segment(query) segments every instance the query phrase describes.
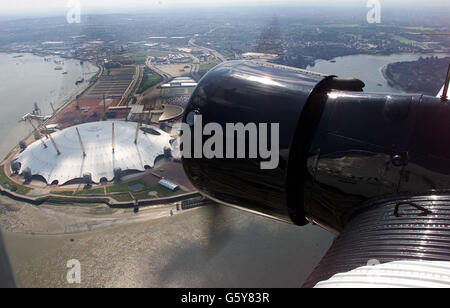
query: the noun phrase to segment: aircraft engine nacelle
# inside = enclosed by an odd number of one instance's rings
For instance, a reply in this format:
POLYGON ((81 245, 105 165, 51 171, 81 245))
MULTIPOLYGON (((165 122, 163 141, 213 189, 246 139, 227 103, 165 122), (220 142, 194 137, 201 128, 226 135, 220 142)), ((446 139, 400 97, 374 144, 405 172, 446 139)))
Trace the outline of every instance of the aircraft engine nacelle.
POLYGON ((447 142, 441 142, 444 133, 450 131, 450 106, 437 98, 420 95, 374 94, 363 92, 364 83, 357 79, 343 79, 277 65, 250 61, 230 61, 217 66, 202 78, 192 96, 184 115, 185 128, 182 140, 182 161, 187 175, 195 187, 206 196, 221 203, 302 225, 309 220, 335 232, 341 232, 360 203, 382 196, 404 194, 422 194, 447 187, 450 180, 450 166, 440 160, 450 161, 450 149, 447 142))
POLYGON ((333 86, 349 90, 361 91, 365 84, 358 80, 340 80, 334 77, 282 66, 245 61, 229 61, 218 66, 203 77, 192 96, 184 115, 184 121, 191 127, 182 144, 183 154, 183 164, 187 175, 196 188, 206 196, 221 203, 245 209, 301 225, 306 223, 303 207, 303 198, 302 185, 306 163, 306 157, 326 100, 326 90, 333 86))

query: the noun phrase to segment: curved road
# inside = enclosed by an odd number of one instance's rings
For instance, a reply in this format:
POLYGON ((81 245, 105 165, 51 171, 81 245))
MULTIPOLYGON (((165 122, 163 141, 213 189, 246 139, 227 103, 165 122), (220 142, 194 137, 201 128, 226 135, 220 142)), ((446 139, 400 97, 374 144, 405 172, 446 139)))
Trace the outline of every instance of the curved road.
POLYGON ((227 61, 225 57, 217 51, 216 50, 201 46, 195 44, 195 40, 193 37, 189 42, 188 44, 193 47, 194 47, 208 51, 216 57, 219 61, 223 62, 227 61))

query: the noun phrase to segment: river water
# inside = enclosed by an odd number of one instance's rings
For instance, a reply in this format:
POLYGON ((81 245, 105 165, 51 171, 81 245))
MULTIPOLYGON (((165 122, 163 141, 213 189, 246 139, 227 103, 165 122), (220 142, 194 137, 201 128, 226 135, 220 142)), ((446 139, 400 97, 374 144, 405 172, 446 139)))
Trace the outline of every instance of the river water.
MULTIPOLYGON (((411 54, 395 54, 387 56, 357 55, 339 57, 330 61, 322 60, 316 61, 315 65, 306 67, 309 70, 326 74, 336 75, 343 78, 357 78, 363 81, 367 85, 363 90, 367 92, 396 93, 405 93, 401 90, 390 86, 382 73, 382 69, 390 63, 408 61, 415 61, 421 56, 426 57, 431 55, 411 54)), ((444 54, 434 54, 434 56, 443 57, 448 56, 444 54)), ((444 84, 444 80, 442 80, 442 85, 444 84)))
POLYGON ((51 101, 56 109, 67 99, 87 84, 85 83, 76 87, 75 82, 80 78, 87 80, 97 72, 98 68, 90 63, 84 62, 82 66, 79 61, 75 60, 61 59, 57 57, 47 57, 48 61, 44 61, 44 58, 30 54, 0 54, 0 157, 3 158, 20 140, 28 135, 32 130, 29 123, 19 122, 20 118, 27 113, 31 113, 35 102, 37 103, 43 114, 52 114, 50 103, 51 101), (63 70, 54 70, 58 66, 62 66, 63 70), (64 61, 58 64, 53 61, 64 61), (65 70, 68 74, 62 74, 65 70))
MULTIPOLYGON (((95 224, 83 215, 76 214, 78 207, 72 207, 72 213, 61 206, 42 205, 38 208, 0 197, 0 211, 4 207, 0 220, 5 230, 5 239, 19 286, 66 287, 66 262, 71 259, 80 260, 82 267, 82 286, 107 287, 120 287, 132 286, 159 287, 299 287, 332 243, 333 235, 315 226, 297 227, 227 208, 217 221, 213 219, 207 207, 171 217, 162 218, 124 225, 76 234, 36 235, 32 233, 53 232, 95 224), (210 234, 214 223, 218 231, 210 234)), ((45 113, 50 111, 49 103, 55 96, 61 102, 75 90, 74 81, 86 72, 93 71, 92 66, 82 66, 76 61, 65 60, 66 75, 54 70, 55 63, 44 62, 42 58, 28 55, 22 58, 15 58, 11 55, 0 55, 0 88, 2 108, 0 126, 1 149, 4 153, 17 143, 31 129, 17 121, 20 116, 31 111, 33 103, 37 102, 45 113), (20 131, 11 133, 15 129, 20 131)), ((381 73, 382 67, 391 62, 416 60, 418 55, 366 56, 357 55, 337 58, 335 63, 328 61, 317 61, 316 65, 307 69, 338 75, 342 77, 358 77, 366 83, 368 91, 383 92, 402 92, 388 86, 381 73)), ((102 217, 98 220, 115 218, 112 213, 110 218, 102 217)), ((90 214, 89 219, 96 219, 90 214)))

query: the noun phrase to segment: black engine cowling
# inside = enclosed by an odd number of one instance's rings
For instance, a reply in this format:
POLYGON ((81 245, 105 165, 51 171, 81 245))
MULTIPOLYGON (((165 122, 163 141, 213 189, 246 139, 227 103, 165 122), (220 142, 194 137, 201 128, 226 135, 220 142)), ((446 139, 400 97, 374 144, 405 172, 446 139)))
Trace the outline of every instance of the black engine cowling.
MULTIPOLYGON (((252 123, 258 126, 258 149, 261 149, 260 124, 266 122, 271 129, 274 123, 279 123, 279 144, 272 144, 272 135, 268 132, 266 150, 280 145, 275 157, 270 158, 279 162, 274 169, 262 169, 261 163, 268 160, 259 150, 256 157, 251 158, 249 149, 251 136, 248 131, 245 136, 245 158, 238 158, 238 141, 234 141, 233 158, 209 158, 201 157, 183 158, 183 163, 186 173, 196 188, 209 197, 223 203, 243 208, 284 220, 302 224, 306 223, 303 208, 301 183, 308 150, 326 100, 326 90, 333 84, 341 87, 362 89, 364 84, 357 80, 338 80, 332 76, 328 76, 287 67, 244 61, 231 61, 218 66, 207 74, 200 82, 191 99, 183 120, 193 125, 192 115, 202 116, 202 127, 209 123, 218 123, 223 129, 225 139, 233 138, 225 133, 227 123, 241 123, 245 126, 252 123)), ((230 150, 230 145, 223 141, 223 152, 230 150)), ((192 149, 194 144, 195 130, 192 126, 192 149)), ((208 136, 202 136, 203 145, 208 136)))
MULTIPOLYGON (((450 113, 450 107, 435 98, 418 95, 363 94, 364 83, 356 79, 347 80, 287 67, 250 61, 231 61, 219 65, 203 77, 192 96, 184 115, 184 121, 190 125, 190 137, 184 140, 183 148, 189 143, 188 148, 194 149, 196 141, 203 146, 211 146, 211 137, 216 136, 217 130, 208 129, 206 133, 202 130, 210 124, 224 131, 222 143, 219 138, 214 139, 214 153, 223 153, 214 157, 202 155, 201 150, 183 158, 183 165, 187 175, 196 188, 206 196, 221 203, 301 225, 311 220, 330 230, 341 232, 358 205, 365 201, 401 192, 422 194, 446 184, 447 171, 432 185, 427 181, 422 181, 418 188, 403 178, 411 166, 415 168, 409 175, 419 177, 417 165, 433 172, 437 172, 435 167, 439 160, 450 158, 446 151, 447 147, 428 145, 437 151, 435 159, 424 157, 423 142, 419 145, 412 135, 424 136, 424 128, 417 124, 418 120, 427 122, 430 133, 434 130, 431 117, 443 118, 450 113), (228 124, 238 130, 241 134, 232 129, 227 132, 228 124), (271 163, 275 168, 263 168, 271 163), (433 114, 425 112, 434 109, 433 114), (278 140, 272 138, 278 134, 278 140)), ((435 125, 442 130, 450 125, 440 120, 435 125)))

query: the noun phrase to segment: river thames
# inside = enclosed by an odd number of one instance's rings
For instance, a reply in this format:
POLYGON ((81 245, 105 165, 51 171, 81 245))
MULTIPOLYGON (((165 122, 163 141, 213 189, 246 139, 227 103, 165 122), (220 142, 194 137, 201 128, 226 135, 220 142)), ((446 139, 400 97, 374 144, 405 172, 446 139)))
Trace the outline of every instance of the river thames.
POLYGON ((0 117, 0 156, 3 158, 20 140, 28 135, 32 129, 28 123, 19 123, 20 118, 33 110, 33 104, 37 103, 43 114, 51 114, 52 110, 49 102, 53 102, 55 108, 59 107, 68 98, 87 84, 76 86, 75 83, 79 78, 89 79, 97 72, 98 68, 90 63, 83 63, 82 66, 78 60, 61 59, 57 57, 47 57, 48 61, 44 61, 45 58, 29 54, 0 54, 0 104, 1 108, 0 117), (58 66, 62 66, 62 70, 54 70, 58 66), (67 75, 62 73, 67 71, 67 75), (54 63, 56 61, 62 64, 54 63))

